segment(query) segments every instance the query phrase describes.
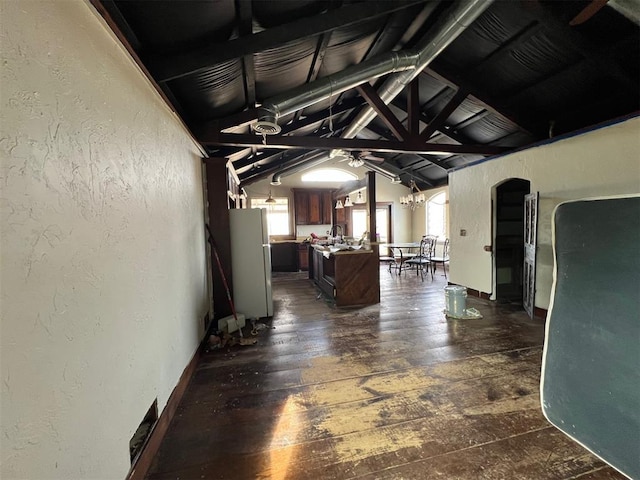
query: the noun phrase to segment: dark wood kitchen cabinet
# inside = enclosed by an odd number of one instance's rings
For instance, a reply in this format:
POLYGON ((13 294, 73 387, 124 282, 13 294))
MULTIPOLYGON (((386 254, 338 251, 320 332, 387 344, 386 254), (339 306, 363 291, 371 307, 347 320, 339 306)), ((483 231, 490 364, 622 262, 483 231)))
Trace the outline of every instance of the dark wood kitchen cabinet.
POLYGON ((332 191, 320 189, 294 189, 294 199, 295 225, 328 225, 332 224, 332 212, 333 208, 332 201, 332 191))
POLYGON ((308 243, 300 243, 297 250, 298 252, 298 267, 300 271, 309 271, 309 250, 308 243))

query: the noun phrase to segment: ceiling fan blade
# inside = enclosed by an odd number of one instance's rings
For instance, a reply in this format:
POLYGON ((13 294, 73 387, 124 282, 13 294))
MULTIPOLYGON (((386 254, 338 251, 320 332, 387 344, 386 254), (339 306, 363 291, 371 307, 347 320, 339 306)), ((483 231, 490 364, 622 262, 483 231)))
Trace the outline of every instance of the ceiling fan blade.
POLYGON ((579 25, 587 21, 609 2, 606 0, 592 0, 587 6, 572 19, 569 23, 570 26, 574 26, 579 25))

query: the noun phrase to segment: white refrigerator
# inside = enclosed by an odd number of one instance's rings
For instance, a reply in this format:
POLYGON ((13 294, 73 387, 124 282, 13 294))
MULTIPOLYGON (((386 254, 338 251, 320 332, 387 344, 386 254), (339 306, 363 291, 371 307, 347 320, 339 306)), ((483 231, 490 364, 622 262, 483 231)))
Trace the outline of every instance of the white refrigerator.
POLYGON ((273 315, 273 305, 271 279, 271 260, 266 211, 265 209, 231 209, 230 214, 230 230, 232 265, 233 291, 233 298, 236 311, 243 314, 247 319, 252 318, 268 317, 273 315))

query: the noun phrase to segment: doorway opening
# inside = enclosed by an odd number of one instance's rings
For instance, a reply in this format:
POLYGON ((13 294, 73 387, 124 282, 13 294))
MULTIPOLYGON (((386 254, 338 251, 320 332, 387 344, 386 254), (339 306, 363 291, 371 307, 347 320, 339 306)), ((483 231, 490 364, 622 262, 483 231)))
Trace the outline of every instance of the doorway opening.
MULTIPOLYGON (((384 202, 376 202, 376 229, 377 241, 380 243, 388 243, 392 241, 391 236, 391 204, 384 202)), ((360 238, 364 232, 368 231, 368 212, 365 205, 355 205, 352 210, 352 216, 351 221, 353 236, 355 238, 360 238)))
POLYGON ((524 211, 525 195, 530 194, 530 181, 521 179, 511 179, 497 186, 495 190, 495 207, 494 258, 495 300, 499 303, 512 303, 522 305, 523 297, 524 231, 524 211))

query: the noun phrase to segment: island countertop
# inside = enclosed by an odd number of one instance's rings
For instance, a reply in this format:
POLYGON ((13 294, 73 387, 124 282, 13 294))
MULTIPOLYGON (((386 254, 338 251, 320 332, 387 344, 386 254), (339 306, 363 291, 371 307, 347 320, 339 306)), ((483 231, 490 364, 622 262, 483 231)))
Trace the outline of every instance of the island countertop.
POLYGON ((320 253, 328 259, 331 255, 341 255, 364 254, 372 254, 374 250, 361 248, 360 246, 351 246, 317 245, 311 245, 315 251, 320 253))
POLYGON ((337 306, 347 306, 368 305, 379 303, 380 299, 379 280, 379 259, 376 250, 364 249, 348 250, 330 246, 323 246, 313 245, 310 252, 309 276, 324 293, 335 300, 337 306))

